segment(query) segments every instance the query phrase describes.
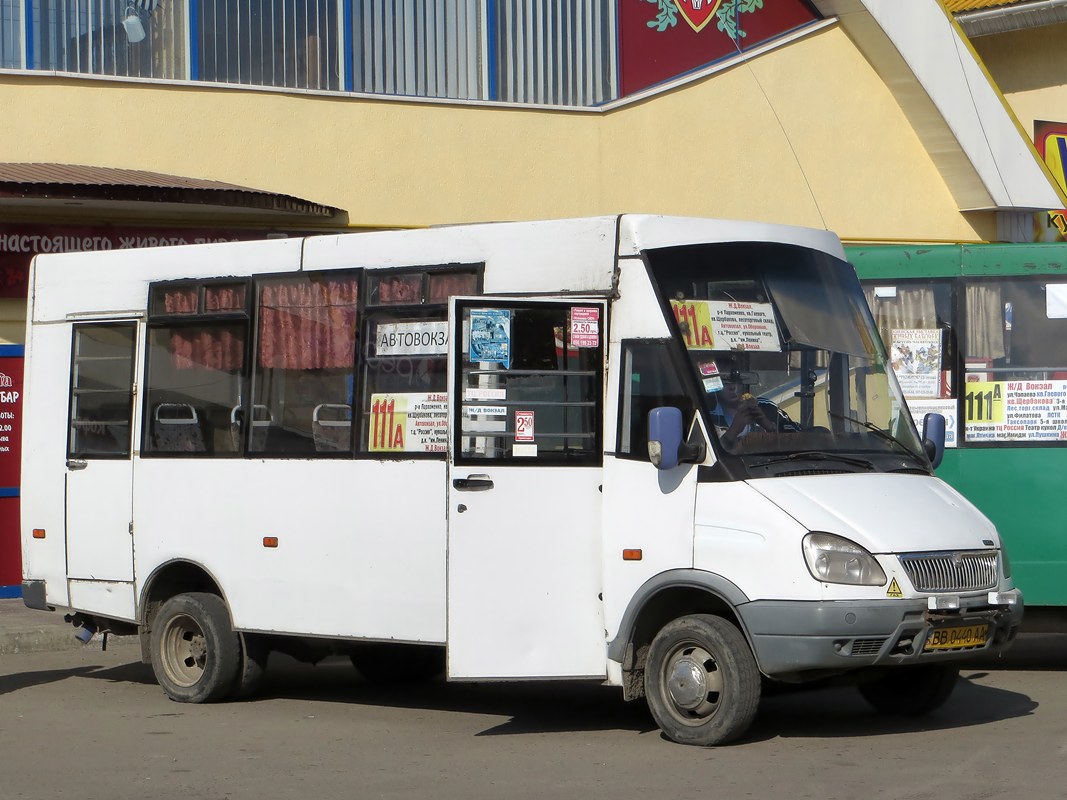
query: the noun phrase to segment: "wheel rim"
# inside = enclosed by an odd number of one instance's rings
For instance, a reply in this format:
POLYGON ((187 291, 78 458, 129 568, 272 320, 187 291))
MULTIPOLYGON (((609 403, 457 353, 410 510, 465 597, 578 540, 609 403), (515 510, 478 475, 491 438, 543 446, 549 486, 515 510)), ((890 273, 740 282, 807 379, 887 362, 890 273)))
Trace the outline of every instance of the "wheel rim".
POLYGON ((181 614, 174 617, 168 621, 160 639, 161 662, 169 679, 176 684, 186 688, 194 686, 204 674, 207 658, 207 647, 206 638, 200 625, 189 615, 181 614))
POLYGON ((694 642, 686 642, 676 647, 665 661, 661 679, 664 697, 668 700, 668 707, 673 717, 686 725, 701 725, 715 715, 720 707, 723 683, 719 666, 713 655, 704 647, 694 642))

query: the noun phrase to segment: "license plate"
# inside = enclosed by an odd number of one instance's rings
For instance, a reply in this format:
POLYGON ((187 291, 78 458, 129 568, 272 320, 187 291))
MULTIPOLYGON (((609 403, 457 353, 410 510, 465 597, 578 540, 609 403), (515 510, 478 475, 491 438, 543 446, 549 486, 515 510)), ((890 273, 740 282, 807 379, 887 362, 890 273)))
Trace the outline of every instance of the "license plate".
POLYGON ((980 646, 984 645, 988 637, 988 624, 939 628, 932 629, 928 635, 923 650, 948 650, 980 646))

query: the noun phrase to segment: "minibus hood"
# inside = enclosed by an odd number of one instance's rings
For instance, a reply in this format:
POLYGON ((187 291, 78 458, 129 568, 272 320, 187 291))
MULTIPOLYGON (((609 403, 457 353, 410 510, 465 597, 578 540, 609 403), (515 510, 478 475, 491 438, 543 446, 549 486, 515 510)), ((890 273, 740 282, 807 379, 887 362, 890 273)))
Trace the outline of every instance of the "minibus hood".
POLYGON ((922 475, 873 473, 751 479, 747 483, 810 531, 822 531, 846 537, 874 553, 893 553, 937 550, 980 549, 1001 545, 995 526, 965 498, 938 478, 922 475))

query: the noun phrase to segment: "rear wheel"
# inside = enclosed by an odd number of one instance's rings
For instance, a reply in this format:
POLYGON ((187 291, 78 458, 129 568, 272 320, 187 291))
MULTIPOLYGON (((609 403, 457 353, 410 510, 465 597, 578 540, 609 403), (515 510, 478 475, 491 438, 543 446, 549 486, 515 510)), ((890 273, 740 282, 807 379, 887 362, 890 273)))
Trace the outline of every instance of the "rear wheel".
POLYGON ((944 704, 953 692, 959 676, 959 668, 954 665, 938 665, 905 666, 889 669, 877 678, 858 686, 860 693, 869 704, 881 713, 902 716, 917 716, 931 712, 944 704))
POLYGON ((153 623, 151 639, 151 660, 155 677, 168 696, 179 702, 202 703, 220 699, 234 688, 241 665, 241 646, 239 636, 232 629, 229 613, 223 600, 215 594, 195 592, 177 595, 164 603, 153 623))
POLYGON ((761 694, 761 677, 747 641, 738 629, 724 618, 710 615, 693 615, 676 619, 662 628, 650 645, 645 673, 646 698, 652 715, 665 735, 677 743, 705 746, 723 744, 743 735, 755 718, 761 694))

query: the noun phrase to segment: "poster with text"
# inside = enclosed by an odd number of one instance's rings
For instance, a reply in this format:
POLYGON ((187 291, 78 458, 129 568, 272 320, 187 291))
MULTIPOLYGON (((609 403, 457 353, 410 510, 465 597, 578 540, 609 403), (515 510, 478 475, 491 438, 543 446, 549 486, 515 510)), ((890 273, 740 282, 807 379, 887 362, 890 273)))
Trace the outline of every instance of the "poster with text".
POLYGON ((892 367, 902 391, 906 398, 936 398, 940 396, 941 382, 941 346, 942 338, 941 329, 893 329, 891 333, 891 349, 890 356, 892 367))
POLYGON ((443 452, 447 451, 448 399, 446 393, 381 393, 371 395, 370 424, 370 452, 401 452, 418 453, 443 452))
POLYGON ((1067 440, 1067 381, 1038 380, 1034 381, 1009 381, 969 382, 964 385, 963 409, 967 442, 990 442, 1009 441, 1046 442, 1067 440))
POLYGON ((723 350, 780 352, 781 344, 774 316, 773 306, 768 303, 689 300, 672 300, 671 305, 688 350, 723 350))

